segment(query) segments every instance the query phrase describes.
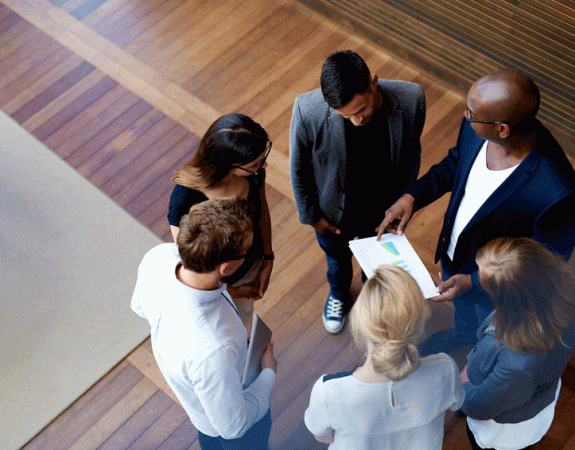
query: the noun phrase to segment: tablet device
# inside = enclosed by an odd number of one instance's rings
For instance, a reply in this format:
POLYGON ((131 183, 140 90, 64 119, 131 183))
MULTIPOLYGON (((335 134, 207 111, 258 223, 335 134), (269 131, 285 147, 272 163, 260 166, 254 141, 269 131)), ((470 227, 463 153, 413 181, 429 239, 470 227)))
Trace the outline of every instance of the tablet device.
POLYGON ((260 367, 261 359, 270 340, 271 342, 272 332, 256 313, 254 314, 252 327, 246 362, 242 378, 242 385, 244 390, 256 379, 259 374, 261 369, 260 367))

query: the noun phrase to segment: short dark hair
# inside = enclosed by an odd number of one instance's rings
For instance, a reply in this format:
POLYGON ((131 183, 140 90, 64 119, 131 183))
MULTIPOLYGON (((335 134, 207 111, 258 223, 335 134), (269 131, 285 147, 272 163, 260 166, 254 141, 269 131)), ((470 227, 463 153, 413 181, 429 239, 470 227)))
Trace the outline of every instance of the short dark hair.
POLYGON ((328 56, 323 65, 320 79, 322 92, 325 100, 331 108, 338 109, 344 106, 350 102, 356 94, 362 94, 368 89, 370 81, 370 72, 364 60, 356 53, 350 50, 346 50, 333 53, 328 56))
POLYGON ((214 270, 220 264, 236 259, 241 255, 245 241, 253 231, 253 206, 248 200, 233 198, 225 198, 211 199, 198 203, 191 207, 189 213, 183 216, 179 224, 180 230, 177 239, 178 250, 184 267, 197 273, 208 273, 214 270))

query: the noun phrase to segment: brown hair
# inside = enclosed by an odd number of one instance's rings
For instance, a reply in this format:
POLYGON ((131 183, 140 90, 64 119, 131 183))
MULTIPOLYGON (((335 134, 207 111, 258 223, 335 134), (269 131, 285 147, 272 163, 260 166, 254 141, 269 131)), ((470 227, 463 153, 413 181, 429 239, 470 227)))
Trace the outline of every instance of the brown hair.
POLYGON ((524 353, 532 353, 545 354, 555 345, 562 342, 563 333, 575 319, 575 286, 573 274, 567 262, 554 252, 543 245, 529 238, 499 238, 490 242, 477 253, 476 259, 479 269, 480 284, 493 300, 495 307, 493 322, 497 339, 513 350, 524 353))
POLYGON ((423 335, 425 323, 429 317, 430 310, 417 283, 409 273, 399 267, 391 265, 382 265, 376 270, 374 275, 366 281, 351 312, 351 331, 356 343, 371 359, 375 370, 392 380, 402 379, 412 371, 419 355, 416 346, 423 335), (368 342, 372 343, 371 350, 368 342))
POLYGON ((242 254, 243 247, 253 230, 253 207, 249 201, 233 197, 235 198, 227 198, 211 199, 198 203, 191 207, 189 213, 183 216, 180 222, 180 230, 177 240, 178 249, 184 268, 199 273, 208 273, 212 271, 220 264, 235 259, 242 254))
POLYGON ((268 136, 265 130, 257 123, 249 117, 238 113, 233 113, 218 118, 209 128, 202 138, 197 149, 189 162, 176 171, 171 181, 176 184, 201 191, 212 188, 222 181, 233 168, 252 162, 265 152, 268 142, 268 136))

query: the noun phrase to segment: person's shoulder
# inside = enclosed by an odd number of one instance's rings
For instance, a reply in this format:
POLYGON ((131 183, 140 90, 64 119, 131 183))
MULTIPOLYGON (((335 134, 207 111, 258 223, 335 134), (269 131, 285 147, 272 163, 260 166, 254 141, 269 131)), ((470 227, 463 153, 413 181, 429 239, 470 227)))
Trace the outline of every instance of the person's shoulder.
POLYGON ((424 357, 420 359, 422 367, 424 367, 426 371, 430 371, 434 369, 442 371, 454 371, 458 373, 459 370, 456 363, 451 356, 444 353, 439 353, 424 357))
POLYGON ((328 108, 320 88, 314 90, 304 93, 296 97, 295 104, 302 110, 310 109, 315 110, 319 108, 328 108))
POLYGON ((416 83, 400 80, 385 80, 379 79, 379 86, 386 90, 393 95, 408 95, 417 96, 424 95, 423 87, 416 83))
POLYGON ((161 243, 148 251, 144 256, 142 261, 142 265, 150 264, 163 263, 168 263, 177 262, 179 259, 179 255, 176 243, 161 243))
POLYGON ((327 374, 323 376, 323 383, 327 383, 333 381, 341 381, 344 379, 353 375, 353 369, 352 371, 338 372, 340 373, 331 374, 327 374))

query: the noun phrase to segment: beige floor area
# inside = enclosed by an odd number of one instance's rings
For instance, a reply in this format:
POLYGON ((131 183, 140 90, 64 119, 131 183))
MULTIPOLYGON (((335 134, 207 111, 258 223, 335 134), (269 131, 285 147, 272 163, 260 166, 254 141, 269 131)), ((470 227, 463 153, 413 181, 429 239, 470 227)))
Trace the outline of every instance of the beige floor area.
POLYGON ((4 113, 0 112, 0 418, 0 441, 4 450, 18 449, 30 439, 124 357, 149 334, 149 325, 130 310, 129 305, 139 262, 147 250, 161 242, 158 238, 4 113))

